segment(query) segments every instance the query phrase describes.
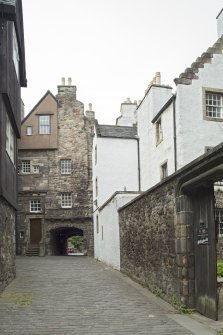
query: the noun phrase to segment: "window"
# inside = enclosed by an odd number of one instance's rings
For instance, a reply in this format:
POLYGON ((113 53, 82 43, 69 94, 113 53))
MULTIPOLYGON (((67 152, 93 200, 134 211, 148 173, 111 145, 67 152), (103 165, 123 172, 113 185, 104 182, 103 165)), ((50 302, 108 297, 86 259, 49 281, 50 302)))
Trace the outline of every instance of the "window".
POLYGON ((41 212, 41 201, 39 200, 30 200, 30 212, 34 213, 38 213, 41 212))
POLYGON ((20 231, 19 234, 19 238, 22 239, 24 238, 24 231, 20 231))
POLYGON ((217 227, 217 232, 218 236, 223 236, 223 208, 216 208, 215 211, 215 219, 217 227))
POLYGON ((71 174, 71 160, 62 160, 60 161, 61 165, 61 174, 71 174))
POLYGON ((13 60, 16 73, 18 80, 19 78, 19 53, 18 44, 15 28, 13 24, 13 60))
POLYGON ((222 94, 218 93, 210 92, 206 92, 205 96, 206 102, 206 117, 215 118, 221 118, 223 117, 222 112, 222 94))
POLYGON ((165 163, 161 165, 161 180, 165 179, 168 175, 167 162, 165 162, 165 163))
POLYGON ((98 235, 99 232, 99 223, 98 214, 96 217, 96 229, 98 235))
POLYGON ((163 139, 163 135, 162 128, 161 117, 156 123, 156 144, 159 144, 163 139))
POLYGON ((95 146, 95 166, 97 163, 97 146, 95 146))
POLYGON ((64 208, 71 208, 72 206, 72 194, 70 193, 62 193, 61 196, 61 207, 64 208))
POLYGON ((39 134, 50 134, 50 115, 40 115, 39 118, 39 134))
POLYGON ((32 126, 27 126, 26 129, 26 135, 32 135, 32 126))
POLYGON ((31 168, 30 161, 26 160, 28 161, 22 161, 22 173, 27 174, 29 174, 31 172, 31 168))
POLYGON ((33 169, 33 173, 37 173, 35 174, 39 173, 39 165, 33 165, 32 168, 33 169))
POLYGON ((96 198, 98 195, 98 178, 96 178, 95 183, 95 188, 96 198))
POLYGON ((6 150, 12 162, 14 163, 15 159, 15 137, 13 129, 7 114, 6 115, 6 150))

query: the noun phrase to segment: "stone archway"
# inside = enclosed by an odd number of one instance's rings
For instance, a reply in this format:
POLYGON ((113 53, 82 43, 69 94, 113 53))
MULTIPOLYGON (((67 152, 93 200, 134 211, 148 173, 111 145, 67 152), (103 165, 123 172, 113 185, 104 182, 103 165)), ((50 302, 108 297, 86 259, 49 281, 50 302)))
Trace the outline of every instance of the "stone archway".
POLYGON ((77 220, 73 222, 69 220, 62 220, 64 221, 54 219, 56 220, 45 220, 45 227, 45 255, 67 255, 67 241, 69 237, 74 236, 83 236, 83 251, 85 255, 92 256, 93 254, 93 226, 91 220, 77 220))
POLYGON ((67 241, 69 237, 74 236, 84 236, 84 231, 75 227, 61 227, 50 231, 50 251, 51 255, 67 255, 67 241))

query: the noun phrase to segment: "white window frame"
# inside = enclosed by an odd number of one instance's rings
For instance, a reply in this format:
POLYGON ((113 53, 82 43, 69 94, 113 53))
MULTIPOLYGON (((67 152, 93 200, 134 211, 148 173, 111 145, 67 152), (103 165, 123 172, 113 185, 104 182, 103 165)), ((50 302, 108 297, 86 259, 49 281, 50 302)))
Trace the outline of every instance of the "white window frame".
POLYGON ((222 94, 217 92, 211 92, 207 91, 205 94, 206 115, 207 118, 214 118, 216 119, 223 118, 223 110, 222 112, 223 106, 223 101, 222 94))
POLYGON ((30 160, 25 160, 21 161, 21 170, 22 174, 30 174, 31 172, 31 164, 30 160))
POLYGON ((72 194, 70 193, 61 193, 61 208, 72 208, 72 194))
POLYGON ((61 174, 66 175, 70 175, 72 171, 72 161, 69 159, 62 159, 60 162, 61 174))
POLYGON ((19 81, 19 61, 20 63, 19 52, 18 43, 15 27, 13 23, 13 61, 15 69, 16 74, 19 81))
POLYGON ((31 136, 33 134, 32 130, 32 126, 27 126, 26 129, 26 134, 27 136, 31 136))
POLYGON ((40 213, 42 210, 41 204, 41 200, 39 199, 32 199, 34 200, 30 200, 30 212, 33 213, 40 213))
POLYGON ((6 151, 12 162, 14 165, 15 159, 15 136, 14 131, 8 116, 6 112, 6 151))
POLYGON ((46 114, 47 115, 39 115, 39 134, 43 135, 46 134, 50 134, 50 127, 51 129, 50 124, 51 122, 50 115, 46 114))

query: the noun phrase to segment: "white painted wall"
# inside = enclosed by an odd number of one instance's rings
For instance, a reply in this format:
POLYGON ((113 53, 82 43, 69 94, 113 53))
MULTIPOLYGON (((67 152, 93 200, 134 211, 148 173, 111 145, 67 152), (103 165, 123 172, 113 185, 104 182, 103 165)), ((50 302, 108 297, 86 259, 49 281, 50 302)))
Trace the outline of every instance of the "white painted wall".
POLYGON ((217 18, 217 27, 218 37, 220 38, 223 34, 223 9, 222 9, 217 18))
POLYGON ((177 147, 177 167, 178 169, 205 153, 205 146, 215 146, 223 141, 223 122, 211 121, 203 119, 203 110, 205 107, 203 106, 202 87, 223 90, 223 54, 219 54, 213 56, 211 64, 205 64, 203 69, 199 69, 199 79, 193 80, 191 85, 178 85, 177 89, 176 110, 177 147))
POLYGON ((174 157, 172 152, 173 148, 173 118, 172 105, 168 107, 166 111, 161 114, 163 135, 163 141, 158 145, 156 145, 156 124, 151 122, 160 110, 170 98, 172 94, 171 88, 156 86, 152 86, 150 90, 142 102, 137 111, 138 127, 138 134, 140 142, 140 158, 141 180, 141 189, 146 190, 160 181, 160 165, 167 160, 169 173, 174 172, 174 157))
POLYGON ((119 220, 118 209, 133 199, 137 196, 137 194, 133 194, 116 194, 108 204, 101 211, 94 215, 94 222, 96 222, 96 215, 100 216, 99 217, 99 230, 97 234, 96 224, 94 226, 94 236, 95 256, 98 260, 102 261, 116 269, 120 271, 120 245, 119 224, 119 220), (102 236, 102 228, 103 230, 103 239, 102 236))
MULTIPOLYGON (((223 54, 218 54, 213 56, 211 64, 204 64, 204 68, 199 69, 198 75, 199 79, 193 79, 191 85, 186 85, 178 84, 176 94, 176 132, 177 154, 177 169, 181 168, 201 155, 205 153, 205 147, 210 147, 215 146, 222 142, 223 138, 223 122, 219 121, 213 121, 204 119, 205 101, 204 102, 203 88, 223 90, 223 76, 218 74, 223 74, 223 54)), ((168 167, 168 175, 172 174, 175 170, 174 163, 174 140, 173 117, 173 102, 161 115, 163 135, 163 140, 160 144, 156 145, 156 134, 155 132, 156 126, 150 122, 158 110, 158 103, 159 99, 154 99, 153 95, 149 92, 138 109, 138 133, 140 141, 141 189, 146 190, 160 181, 160 167, 167 159, 168 167)), ((163 103, 162 99, 161 108, 163 103)))
POLYGON ((93 143, 93 200, 97 200, 97 206, 101 206, 110 197, 117 191, 138 191, 138 165, 137 140, 135 139, 102 138, 95 136, 93 143), (97 163, 95 166, 95 154, 94 156, 95 146, 97 146, 97 163), (96 187, 95 182, 97 177, 98 183, 98 196, 96 196, 96 187))

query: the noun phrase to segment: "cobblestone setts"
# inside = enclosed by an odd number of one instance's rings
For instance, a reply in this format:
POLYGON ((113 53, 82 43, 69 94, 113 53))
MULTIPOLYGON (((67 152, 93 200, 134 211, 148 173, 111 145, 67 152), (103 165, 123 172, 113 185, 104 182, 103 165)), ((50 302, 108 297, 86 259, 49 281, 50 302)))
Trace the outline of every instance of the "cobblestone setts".
POLYGON ((152 335, 191 335, 192 333, 181 326, 169 317, 163 308, 143 295, 131 285, 122 279, 122 275, 91 258, 66 256, 56 257, 52 256, 43 258, 33 257, 17 257, 17 277, 2 294, 0 300, 0 335, 46 335, 50 334, 57 335, 86 335, 90 334, 97 335, 147 334, 152 335))

